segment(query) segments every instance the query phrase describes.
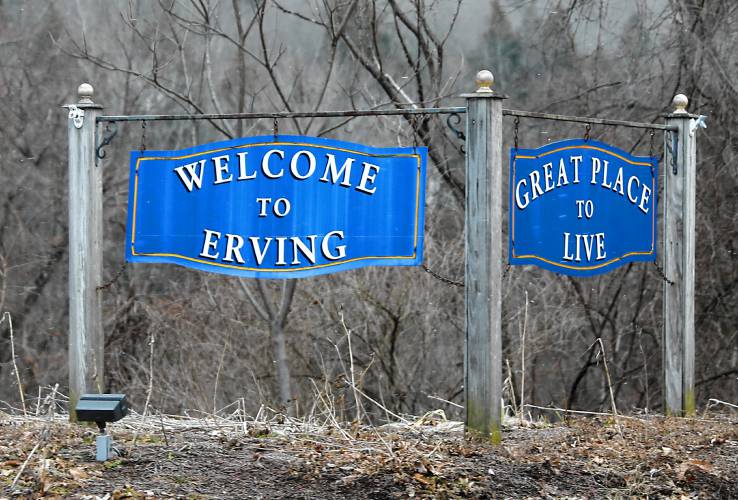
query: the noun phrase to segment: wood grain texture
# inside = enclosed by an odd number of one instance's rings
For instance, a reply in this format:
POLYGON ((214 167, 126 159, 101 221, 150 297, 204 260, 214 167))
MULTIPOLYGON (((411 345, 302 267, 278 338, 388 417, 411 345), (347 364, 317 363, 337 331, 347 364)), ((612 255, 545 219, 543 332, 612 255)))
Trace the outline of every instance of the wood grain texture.
POLYGON ((95 119, 100 113, 102 108, 94 104, 78 104, 77 107, 85 111, 83 126, 78 130, 68 118, 69 158, 69 372, 70 421, 76 420, 74 409, 81 394, 92 392, 104 392, 104 339, 101 317, 100 291, 96 288, 101 285, 102 264, 102 166, 95 166, 95 119))
POLYGON ((672 415, 692 415, 695 409, 694 378, 694 334, 695 236, 696 161, 696 136, 689 136, 689 121, 692 115, 668 115, 667 124, 678 126, 677 173, 673 173, 670 154, 666 156, 664 168, 664 225, 663 252, 664 272, 669 282, 663 283, 663 357, 665 413, 672 415))
POLYGON ((466 258, 465 273, 466 337, 465 374, 466 404, 466 429, 498 444, 500 439, 502 406, 501 301, 502 256, 502 99, 494 96, 472 94, 467 96, 466 188, 465 247, 466 258))

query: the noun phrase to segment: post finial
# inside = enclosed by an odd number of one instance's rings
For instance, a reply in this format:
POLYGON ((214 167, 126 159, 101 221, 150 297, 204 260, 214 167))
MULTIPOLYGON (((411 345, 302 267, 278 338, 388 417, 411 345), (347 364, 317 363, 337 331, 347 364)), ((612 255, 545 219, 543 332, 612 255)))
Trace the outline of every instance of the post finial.
POLYGON ((685 114, 687 113, 686 109, 688 104, 688 99, 686 95, 682 94, 678 94, 673 98, 672 102, 675 107, 674 114, 685 114))
POLYGON ((92 99, 94 90, 92 86, 88 83, 82 83, 78 88, 78 95, 80 104, 91 104, 93 103, 92 99))
POLYGON ((480 70, 476 75, 475 79, 477 86, 476 92, 481 93, 489 93, 493 92, 492 88, 491 88, 494 83, 494 77, 492 73, 488 70, 480 70))

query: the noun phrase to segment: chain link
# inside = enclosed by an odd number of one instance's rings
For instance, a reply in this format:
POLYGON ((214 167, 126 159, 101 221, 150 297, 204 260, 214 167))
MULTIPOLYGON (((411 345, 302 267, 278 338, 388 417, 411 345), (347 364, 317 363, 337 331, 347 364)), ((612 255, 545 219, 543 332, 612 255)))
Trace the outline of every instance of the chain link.
POLYGON ((104 290, 110 287, 117 282, 119 278, 125 270, 127 266, 127 262, 124 263, 115 275, 107 282, 97 287, 96 286, 96 291, 104 290))
POLYGON ((590 132, 592 127, 591 124, 587 123, 585 127, 584 140, 585 142, 590 140, 590 132))
POLYGON ((520 122, 519 117, 516 116, 514 120, 514 149, 516 150, 518 149, 519 139, 519 124, 520 122))
POLYGON ((143 153, 146 149, 146 121, 144 120, 140 123, 142 123, 142 130, 141 141, 140 152, 142 152, 143 153))
POLYGON ((441 275, 432 270, 423 262, 422 267, 425 271, 436 279, 449 285, 463 288, 465 285, 465 283, 461 281, 456 281, 447 277, 441 275))
POLYGON ((502 275, 502 279, 505 279, 509 273, 512 267, 510 263, 508 262, 506 265, 502 275))
POLYGON ((657 272, 664 282, 668 283, 670 285, 674 285, 674 282, 668 279, 665 274, 662 268, 658 265, 656 261, 653 261, 653 265, 655 268, 657 272))
POLYGON ((649 157, 653 157, 654 155, 654 139, 655 133, 652 129, 650 132, 649 145, 649 157))
POLYGON ((278 118, 274 118, 273 123, 273 132, 274 140, 276 143, 279 133, 279 123, 278 118))

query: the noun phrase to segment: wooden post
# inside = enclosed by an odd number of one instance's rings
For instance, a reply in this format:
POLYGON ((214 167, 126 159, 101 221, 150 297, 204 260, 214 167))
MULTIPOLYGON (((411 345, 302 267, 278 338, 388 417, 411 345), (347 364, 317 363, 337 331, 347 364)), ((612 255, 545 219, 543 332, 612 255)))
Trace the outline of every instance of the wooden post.
POLYGON ((104 340, 101 317, 100 292, 97 288, 101 283, 102 273, 102 180, 101 167, 96 165, 95 157, 96 117, 101 114, 102 107, 92 101, 93 87, 85 83, 78 87, 79 103, 65 106, 69 109, 68 129, 69 149, 69 385, 69 412, 71 421, 76 421, 75 407, 81 394, 92 392, 104 392, 103 364, 104 358, 104 340))
POLYGON ((686 96, 679 94, 672 99, 676 109, 666 117, 667 124, 677 126, 679 131, 667 133, 664 173, 664 226, 663 251, 664 273, 668 280, 663 283, 663 354, 665 413, 669 415, 693 415, 695 411, 694 372, 694 294, 695 272, 695 207, 696 185, 696 144, 695 129, 690 130, 696 116, 686 112, 688 101, 686 96))
POLYGON ((478 87, 475 93, 462 95, 467 101, 465 255, 466 354, 465 361, 466 429, 497 444, 501 441, 502 394, 501 310, 502 245, 502 183, 503 176, 502 153, 502 97, 491 89, 494 79, 491 72, 484 70, 477 73, 476 82, 478 87))

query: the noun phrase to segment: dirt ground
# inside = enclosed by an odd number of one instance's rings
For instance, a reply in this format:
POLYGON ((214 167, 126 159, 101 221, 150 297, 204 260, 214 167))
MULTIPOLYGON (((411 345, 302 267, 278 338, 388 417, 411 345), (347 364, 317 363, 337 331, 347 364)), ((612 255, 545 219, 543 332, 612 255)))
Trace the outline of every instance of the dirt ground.
POLYGON ((270 498, 324 499, 343 498, 372 499, 400 498, 738 498, 738 419, 718 415, 693 419, 654 417, 620 418, 617 423, 611 416, 572 418, 561 424, 512 425, 504 432, 501 446, 464 440, 459 424, 431 418, 384 427, 321 427, 284 423, 207 420, 150 419, 143 428, 133 423, 112 425, 110 429, 123 455, 104 463, 94 462, 95 429, 67 424, 63 419, 25 418, 0 414, 0 499, 36 497, 89 498, 270 498))

